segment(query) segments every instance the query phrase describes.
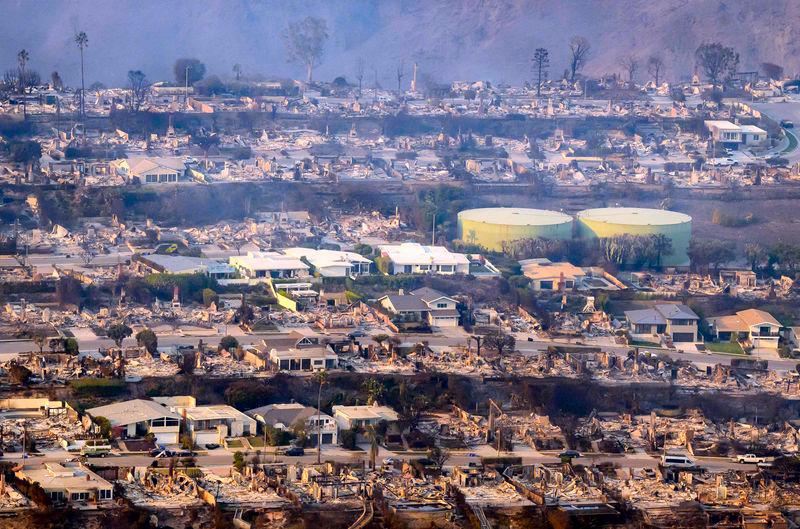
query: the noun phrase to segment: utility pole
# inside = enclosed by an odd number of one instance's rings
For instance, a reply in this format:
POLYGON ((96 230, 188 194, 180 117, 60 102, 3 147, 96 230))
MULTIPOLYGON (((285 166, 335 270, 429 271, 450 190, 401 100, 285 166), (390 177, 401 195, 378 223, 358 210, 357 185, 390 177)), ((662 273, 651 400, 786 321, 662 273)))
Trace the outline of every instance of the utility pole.
POLYGON ((187 65, 185 68, 185 92, 184 109, 187 110, 188 108, 188 78, 189 70, 191 69, 191 65, 187 65))

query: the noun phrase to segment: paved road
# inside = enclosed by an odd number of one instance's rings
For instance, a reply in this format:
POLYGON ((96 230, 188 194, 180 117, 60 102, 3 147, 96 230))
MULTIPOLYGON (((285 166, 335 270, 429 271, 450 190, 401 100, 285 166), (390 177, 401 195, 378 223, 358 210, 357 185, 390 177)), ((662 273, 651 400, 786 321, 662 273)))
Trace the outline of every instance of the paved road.
MULTIPOLYGON (((770 118, 777 122, 784 120, 789 120, 794 122, 796 127, 800 127, 800 100, 796 96, 786 95, 786 102, 751 103, 752 106, 770 118)), ((780 156, 788 159, 791 165, 792 164, 800 161, 800 148, 796 148, 789 152, 780 154, 780 156)), ((797 128, 786 131, 789 133, 797 136, 797 128)))
MULTIPOLYGON (((578 348, 594 349, 599 347, 603 350, 624 356, 631 348, 630 346, 614 345, 580 345, 562 340, 539 340, 529 341, 518 337, 517 348, 521 353, 534 354, 546 350, 548 346, 561 345, 578 348)), ((673 358, 692 362, 701 368, 718 364, 728 365, 737 356, 714 353, 681 352, 669 349, 652 350, 663 353, 673 358)), ((179 335, 159 336, 159 346, 197 345, 200 340, 211 346, 216 346, 225 332, 225 326, 220 326, 217 336, 185 336, 179 335)), ((404 341, 425 341, 432 346, 466 346, 466 336, 422 335, 402 335, 404 341)), ((29 341, 0 342, 0 361, 6 361, 15 358, 20 354, 38 350, 36 345, 29 341)), ((113 341, 105 338, 79 339, 81 351, 95 351, 113 346, 113 341)), ((248 345, 258 343, 262 340, 261 336, 242 334, 236 326, 228 326, 227 331, 236 337, 242 345, 248 345)), ((780 371, 793 371, 798 364, 797 360, 777 359, 769 359, 769 369, 780 371)), ((136 341, 132 338, 128 338, 122 344, 126 346, 134 346, 136 341)), ((334 339, 344 338, 345 333, 336 333, 329 336, 334 339)))
MULTIPOLYGON (((573 461, 578 464, 589 465, 607 462, 615 464, 623 468, 657 468, 659 458, 641 453, 631 454, 587 454, 573 461)), ((102 466, 129 467, 142 467, 151 465, 154 459, 146 455, 113 455, 103 458, 91 458, 88 462, 102 466)), ((556 452, 542 453, 526 447, 521 447, 513 453, 502 452, 502 456, 520 456, 523 464, 556 463, 560 461, 556 452)), ((195 458, 199 467, 226 467, 232 464, 233 453, 224 449, 218 449, 213 451, 205 452, 195 458)), ((368 451, 352 452, 337 447, 323 450, 322 461, 331 460, 342 463, 368 462, 368 451)), ((736 463, 726 458, 712 457, 696 457, 697 464, 712 471, 753 469, 755 466, 736 463)), ((484 446, 476 452, 453 452, 445 464, 453 466, 460 466, 479 461, 479 455, 492 456, 497 454, 488 447, 484 446)), ((308 464, 316 462, 316 452, 312 449, 307 450, 305 456, 291 457, 273 454, 271 448, 261 452, 262 462, 300 462, 308 464)), ((33 456, 26 459, 26 465, 35 466, 42 465, 48 462, 60 462, 76 457, 64 451, 53 451, 40 456, 33 456)), ((400 460, 408 460, 420 458, 425 455, 396 454, 380 447, 378 458, 378 462, 388 457, 400 460)), ((11 454, 4 455, 0 460, 17 462, 21 461, 21 454, 11 454)), ((255 451, 249 451, 246 456, 246 460, 255 455, 255 451)))

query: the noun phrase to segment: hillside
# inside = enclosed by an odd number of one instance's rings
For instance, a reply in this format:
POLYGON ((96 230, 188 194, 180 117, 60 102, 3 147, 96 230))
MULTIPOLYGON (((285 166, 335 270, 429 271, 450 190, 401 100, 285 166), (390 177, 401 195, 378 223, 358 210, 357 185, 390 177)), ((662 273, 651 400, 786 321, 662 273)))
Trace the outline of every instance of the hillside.
POLYGON ((31 66, 46 77, 55 69, 70 83, 76 82, 79 75, 78 53, 71 39, 78 27, 88 32, 87 79, 121 84, 128 69, 143 69, 151 78, 171 79, 171 63, 179 56, 198 56, 209 66, 209 72, 229 76, 233 63, 241 63, 245 72, 290 76, 302 76, 302 69, 285 63, 281 34, 288 21, 313 13, 328 20, 331 36, 319 77, 328 78, 343 74, 352 79, 356 58, 365 57, 370 84, 375 66, 380 83, 395 87, 394 71, 400 58, 420 63, 421 71, 440 81, 483 78, 495 81, 518 82, 530 77, 530 57, 535 46, 551 48, 553 77, 564 71, 569 36, 583 34, 592 43, 592 56, 587 73, 620 72, 617 62, 622 55, 634 52, 642 57, 659 50, 664 54, 669 77, 691 75, 694 49, 703 41, 718 40, 739 50, 743 69, 755 69, 762 60, 783 64, 790 73, 800 71, 800 2, 789 0, 754 2, 747 0, 494 0, 291 0, 112 0, 4 0, 0 26, 0 53, 8 67, 13 67, 17 50, 23 46, 31 52, 31 66))

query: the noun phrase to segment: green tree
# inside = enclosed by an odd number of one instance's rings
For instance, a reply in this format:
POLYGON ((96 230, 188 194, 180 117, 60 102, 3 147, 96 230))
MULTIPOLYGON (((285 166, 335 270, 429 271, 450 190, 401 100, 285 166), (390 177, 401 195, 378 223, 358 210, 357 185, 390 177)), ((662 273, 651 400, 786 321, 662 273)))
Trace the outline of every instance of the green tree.
POLYGON ((93 421, 98 428, 102 437, 110 440, 112 436, 112 426, 110 420, 103 416, 100 416, 93 418, 93 421))
POLYGON ((106 332, 107 336, 114 341, 118 348, 121 348, 124 339, 131 336, 133 332, 131 328, 123 323, 118 323, 109 327, 106 332))
POLYGON ((136 333, 135 338, 139 347, 144 347, 151 355, 155 356, 158 352, 158 339, 156 334, 151 329, 147 328, 136 333))
POLYGON ((243 453, 239 451, 235 451, 233 455, 233 467, 240 472, 244 469, 245 465, 245 457, 243 453))
POLYGON ((230 352, 235 351, 239 346, 239 342, 235 337, 231 336, 224 336, 220 341, 219 345, 220 349, 229 351, 230 352))
POLYGON ((64 340, 63 348, 65 353, 72 355, 77 355, 79 352, 79 344, 77 340, 73 337, 69 337, 64 340))
POLYGON ((204 306, 209 307, 212 303, 217 304, 219 303, 219 296, 214 290, 209 288, 205 288, 202 292, 204 306))
POLYGON ((382 382, 381 382, 375 378, 367 378, 362 384, 362 388, 367 394, 367 404, 370 405, 377 403, 384 394, 385 392, 385 387, 382 382))

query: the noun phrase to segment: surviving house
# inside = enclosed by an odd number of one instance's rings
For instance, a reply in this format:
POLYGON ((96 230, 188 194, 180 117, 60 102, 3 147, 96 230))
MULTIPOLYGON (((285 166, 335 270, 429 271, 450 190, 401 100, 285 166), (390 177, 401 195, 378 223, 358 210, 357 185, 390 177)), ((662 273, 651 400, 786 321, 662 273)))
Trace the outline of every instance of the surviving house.
POLYGON ((708 318, 709 327, 718 341, 729 341, 733 339, 742 342, 756 350, 761 349, 777 349, 780 337, 782 325, 768 312, 756 309, 746 309, 731 315, 708 318))
POLYGON ((764 130, 754 125, 738 125, 725 120, 706 120, 705 124, 711 135, 712 140, 718 144, 728 148, 737 149, 741 146, 755 146, 762 145, 767 139, 767 132, 764 130))
POLYGON ((315 446, 319 433, 321 433, 321 440, 323 445, 337 444, 338 440, 337 431, 337 424, 334 418, 324 412, 320 412, 315 408, 296 403, 282 403, 278 404, 271 404, 244 412, 260 424, 269 426, 281 430, 289 430, 301 423, 309 441, 315 446))
POLYGON ((142 184, 173 183, 177 182, 182 179, 186 171, 185 159, 177 157, 131 157, 131 158, 120 160, 113 163, 113 166, 117 174, 123 177, 130 183, 137 180, 142 184))
POLYGON ((51 501, 57 504, 63 503, 98 502, 109 501, 113 499, 113 484, 98 475, 80 463, 74 464, 49 462, 44 464, 43 468, 24 468, 16 472, 16 476, 20 479, 39 484, 51 501))
POLYGON ((378 299, 382 307, 391 314, 406 321, 420 321, 436 327, 454 327, 459 325, 459 314, 457 310, 457 301, 432 288, 424 287, 407 294, 401 289, 398 293, 384 296, 378 299))
MULTIPOLYGON (((153 400, 135 399, 93 408, 86 410, 86 418, 95 424, 94 429, 102 417, 109 421, 112 431, 118 438, 134 438, 143 437, 148 434, 154 434, 156 444, 165 445, 179 443, 180 416, 153 400)), ((93 426, 85 422, 86 427, 93 426)))
POLYGON ((379 246, 381 257, 388 261, 387 273, 392 275, 401 274, 429 273, 450 275, 455 274, 468 274, 470 262, 466 255, 452 252, 442 246, 424 246, 418 243, 401 243, 403 244, 385 245, 379 246))
POLYGON ((275 279, 303 277, 307 276, 310 268, 307 264, 303 263, 301 259, 275 252, 261 252, 251 251, 243 256, 233 256, 229 258, 229 262, 239 273, 242 277, 254 280, 270 278, 275 279))
POLYGON ((306 248, 296 247, 283 250, 285 255, 304 260, 313 267, 313 272, 325 277, 354 277, 370 273, 371 260, 357 253, 324 249, 318 250, 306 248))
POLYGON ((583 269, 568 262, 552 262, 545 258, 524 260, 520 262, 522 269, 523 275, 531 280, 530 288, 537 291, 559 291, 572 290, 586 277, 586 273, 583 269))
POLYGON ((370 405, 350 406, 336 405, 332 407, 333 416, 337 423, 340 430, 344 430, 356 428, 360 429, 369 426, 373 426, 382 421, 393 423, 399 420, 399 416, 391 407, 376 404, 370 405))
POLYGON ((327 369, 334 369, 338 367, 338 355, 326 344, 320 344, 317 337, 304 335, 298 332, 293 332, 271 335, 263 339, 261 344, 256 345, 246 350, 244 360, 261 369, 269 369, 287 371, 307 371, 327 369))
POLYGON ((140 273, 185 274, 202 274, 217 279, 226 279, 234 276, 235 270, 230 264, 211 259, 173 255, 151 254, 147 255, 135 254, 131 260, 131 267, 140 273))
POLYGON ((659 341, 663 339, 673 342, 698 342, 698 327, 699 317, 688 306, 681 304, 659 304, 650 308, 638 310, 625 311, 625 316, 631 336, 634 340, 651 341, 655 338, 659 341))
POLYGON ((159 398, 160 405, 179 415, 185 421, 186 427, 195 444, 200 445, 215 443, 220 443, 227 438, 254 435, 256 431, 256 420, 228 405, 209 405, 197 406, 195 397, 190 396, 171 397, 159 398))

